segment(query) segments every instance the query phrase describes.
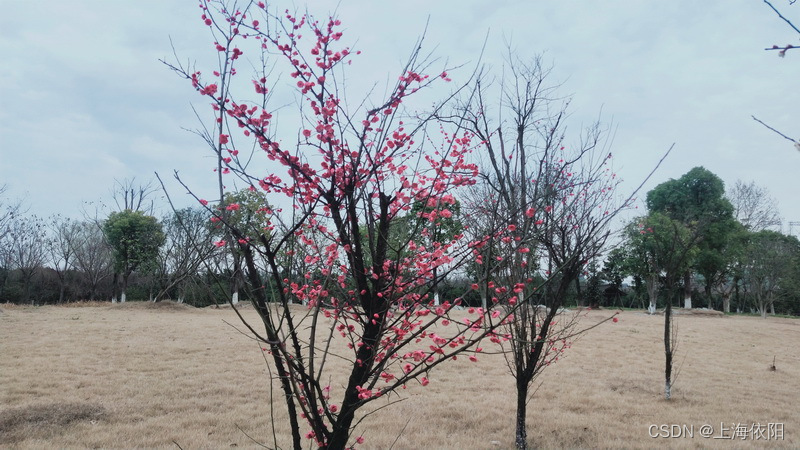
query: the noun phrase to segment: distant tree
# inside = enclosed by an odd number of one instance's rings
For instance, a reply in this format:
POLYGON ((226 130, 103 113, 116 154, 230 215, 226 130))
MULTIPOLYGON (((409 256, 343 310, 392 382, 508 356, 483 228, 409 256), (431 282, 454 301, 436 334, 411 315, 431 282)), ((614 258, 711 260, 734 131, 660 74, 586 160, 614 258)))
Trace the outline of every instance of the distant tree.
POLYGON ((8 234, 10 225, 14 218, 21 213, 22 205, 21 201, 15 200, 11 200, 8 196, 8 186, 4 184, 0 186, 0 242, 2 242, 3 238, 8 234))
POLYGON ((680 222, 672 219, 666 215, 658 212, 653 212, 646 216, 635 219, 626 227, 626 252, 628 256, 627 263, 631 271, 646 281, 649 299, 648 311, 651 315, 656 311, 659 290, 662 284, 669 284, 668 291, 675 285, 679 276, 688 269, 697 253, 697 249, 693 247, 696 243, 697 237, 685 226, 680 222))
POLYGON ((601 277, 595 263, 590 263, 589 267, 587 271, 588 277, 586 285, 586 291, 585 295, 586 299, 586 303, 591 308, 598 308, 603 301, 603 294, 600 289, 601 277))
POLYGON ((33 276, 43 267, 47 259, 46 230, 43 220, 35 216, 15 216, 10 222, 8 230, 7 241, 11 269, 15 269, 20 272, 23 289, 22 301, 35 304, 36 299, 31 297, 33 276))
MULTIPOLYGON (((395 229, 396 233, 409 232, 405 237, 400 234, 394 238, 394 242, 390 242, 390 247, 398 247, 401 242, 405 241, 408 237, 418 235, 416 239, 426 248, 434 249, 441 248, 447 243, 462 233, 464 227, 461 221, 461 206, 458 200, 440 204, 432 199, 428 204, 415 200, 404 221, 398 221, 398 225, 403 224, 407 230, 395 229)), ((439 275, 439 267, 434 267, 432 275, 431 292, 435 306, 440 305, 439 291, 438 286, 443 280, 439 275)), ((402 254, 401 248, 394 251, 399 258, 402 254)), ((376 230, 372 230, 372 236, 376 237, 376 230)), ((375 242, 374 238, 369 242, 375 242)))
MULTIPOLYGON (((618 246, 613 248, 609 251, 602 268, 598 275, 601 280, 605 280, 614 290, 619 295, 622 291, 623 282, 626 277, 637 275, 630 271, 628 257, 625 246, 618 246)), ((635 298, 635 295, 630 296, 635 298)))
POLYGON ((198 208, 186 208, 176 211, 164 218, 162 222, 165 234, 165 242, 159 253, 159 290, 154 299, 157 302, 173 293, 180 304, 185 300, 185 284, 198 275, 207 262, 219 249, 212 245, 213 230, 211 229, 209 220, 211 216, 208 211, 198 208))
POLYGON ((59 288, 58 303, 64 303, 67 286, 67 277, 74 265, 74 259, 80 227, 79 223, 59 215, 50 218, 48 225, 49 231, 49 237, 47 241, 47 248, 51 265, 56 274, 59 284, 59 288))
POLYGON ((154 212, 155 204, 152 197, 157 190, 156 185, 151 181, 144 183, 137 183, 135 178, 130 179, 116 180, 111 193, 118 211, 124 211, 128 210, 135 211, 140 211, 152 215, 154 212))
POLYGON ((719 255, 721 262, 716 271, 707 274, 707 286, 711 285, 715 293, 719 294, 722 300, 722 310, 726 313, 730 312, 730 301, 740 282, 745 248, 748 240, 751 233, 746 230, 743 225, 738 224, 728 237, 727 245, 720 250, 719 255))
POLYGON ((756 185, 755 182, 746 183, 741 180, 737 180, 733 186, 726 192, 726 196, 734 208, 734 218, 748 230, 753 232, 780 227, 782 221, 779 212, 776 199, 771 196, 766 188, 756 185))
POLYGON ((757 309, 763 318, 766 318, 771 309, 774 314, 774 305, 778 297, 786 292, 784 283, 790 280, 800 255, 800 243, 795 237, 768 230, 763 230, 751 236, 745 250, 745 265, 743 269, 743 278, 754 298, 757 309))
MULTIPOLYGON (((234 192, 228 192, 224 194, 222 202, 217 205, 217 212, 211 217, 218 243, 224 243, 223 247, 226 251, 222 253, 218 262, 225 266, 224 270, 229 276, 230 302, 235 305, 239 303, 240 291, 246 282, 243 272, 243 256, 239 246, 240 239, 246 242, 259 241, 262 236, 268 237, 270 233, 270 218, 274 215, 266 199, 264 192, 256 189, 245 188, 234 192), (240 231, 242 237, 234 237, 231 231, 232 227, 240 231)), ((297 244, 296 239, 291 242, 297 244)))
MULTIPOLYGON (((115 272, 121 275, 120 301, 125 303, 129 277, 135 271, 142 268, 149 269, 155 265, 159 250, 165 239, 161 225, 155 217, 145 215, 142 211, 124 210, 126 211, 112 213, 104 223, 103 230, 107 240, 112 249, 115 272)), ((116 302, 116 294, 111 300, 116 302)))
POLYGON ((76 237, 72 242, 72 250, 75 255, 72 259, 74 266, 79 272, 87 288, 84 292, 88 291, 88 300, 95 300, 98 294, 98 290, 102 282, 112 274, 112 264, 111 249, 106 240, 102 230, 94 221, 85 221, 77 223, 76 237))
MULTIPOLYGON (((735 221, 733 217, 733 206, 724 196, 724 184, 720 178, 703 167, 695 167, 678 179, 672 179, 657 186, 647 193, 647 201, 648 211, 662 213, 692 229, 698 239, 699 251, 694 263, 694 269, 707 275, 718 270, 725 263, 717 255, 726 244, 728 237, 735 227, 735 221)), ((684 274, 684 308, 691 308, 692 278, 690 268, 684 274)), ((707 292, 711 289, 707 287, 707 292)))

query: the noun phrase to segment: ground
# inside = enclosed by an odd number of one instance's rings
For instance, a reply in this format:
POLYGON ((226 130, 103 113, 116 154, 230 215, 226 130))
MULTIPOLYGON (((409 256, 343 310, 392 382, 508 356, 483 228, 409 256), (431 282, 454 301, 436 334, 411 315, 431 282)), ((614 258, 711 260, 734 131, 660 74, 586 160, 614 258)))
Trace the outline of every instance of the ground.
MULTIPOLYGON (((0 305, 0 447, 29 448, 135 447, 186 448, 258 447, 258 442, 275 448, 271 427, 274 418, 278 446, 289 447, 283 409, 278 399, 271 410, 269 372, 258 343, 250 339, 231 309, 195 309, 185 305, 130 302, 124 305, 97 304, 80 307, 25 307, 0 305)), ((604 323, 574 343, 565 356, 543 374, 528 410, 530 444, 545 447, 695 447, 800 447, 800 365, 800 320, 783 318, 678 316, 679 343, 676 361, 679 370, 671 401, 663 401, 663 317, 625 310, 617 323, 604 323), (784 440, 729 440, 739 425, 754 430, 753 425, 782 427, 784 440), (691 432, 695 437, 666 438, 650 436, 691 432), (702 425, 713 427, 713 437, 701 437, 702 425)), ((486 354, 476 364, 462 358, 431 372, 429 386, 409 385, 401 401, 368 416, 356 431, 365 437, 364 448, 513 448, 514 385, 502 354, 486 354)), ((609 316, 610 311, 594 311, 583 314, 581 321, 589 326, 609 316)), ((258 320, 253 310, 244 310, 245 317, 258 320)))

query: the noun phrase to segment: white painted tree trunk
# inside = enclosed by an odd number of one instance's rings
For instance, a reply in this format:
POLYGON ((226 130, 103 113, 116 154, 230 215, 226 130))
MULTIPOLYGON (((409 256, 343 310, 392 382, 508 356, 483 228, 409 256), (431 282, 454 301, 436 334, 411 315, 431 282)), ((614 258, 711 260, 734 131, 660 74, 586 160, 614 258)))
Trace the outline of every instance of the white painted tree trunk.
POLYGON ((440 300, 438 292, 437 291, 434 295, 434 304, 435 306, 439 306, 440 304, 440 300))
POLYGON ((684 308, 689 309, 693 308, 692 307, 692 301, 690 296, 684 298, 684 308))
POLYGON ((127 292, 123 291, 120 296, 120 303, 125 303, 126 301, 126 293, 127 292))
POLYGON ((666 400, 670 400, 671 396, 671 384, 670 382, 666 382, 665 385, 665 398, 666 400))
POLYGON ((239 293, 240 292, 236 291, 234 293, 233 291, 231 303, 236 306, 239 302, 239 293))
POLYGON ((656 310, 658 289, 658 279, 657 275, 653 275, 647 282, 647 288, 649 299, 648 314, 655 314, 656 310))

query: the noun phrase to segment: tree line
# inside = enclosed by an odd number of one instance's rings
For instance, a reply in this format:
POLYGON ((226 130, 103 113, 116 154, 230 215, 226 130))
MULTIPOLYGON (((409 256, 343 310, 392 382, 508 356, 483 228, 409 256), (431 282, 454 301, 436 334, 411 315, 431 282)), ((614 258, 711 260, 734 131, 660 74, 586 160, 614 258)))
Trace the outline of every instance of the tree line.
MULTIPOLYGON (((699 166, 677 180, 666 181, 647 194, 648 214, 631 220, 622 231, 620 241, 607 243, 565 289, 566 305, 644 308, 653 313, 670 301, 688 307, 702 307, 727 312, 800 315, 800 247, 796 237, 780 232, 781 220, 776 202, 765 189, 751 182, 738 181, 726 190, 721 178, 699 166)), ((101 219, 75 219, 58 215, 42 218, 26 212, 23 203, 9 198, 5 185, 0 192, 0 301, 33 304, 57 304, 74 301, 172 300, 197 306, 224 303, 229 297, 236 301, 246 281, 241 274, 241 254, 218 245, 226 233, 209 208, 201 206, 170 211, 157 220, 136 195, 117 203, 121 209, 101 219)), ((487 191, 489 183, 475 187, 454 203, 451 216, 438 219, 430 243, 441 243, 464 231, 464 222, 473 224, 471 233, 498 220, 500 194, 487 191)), ((466 305, 487 307, 487 289, 472 290, 464 289, 482 277, 480 265, 471 264, 445 278, 434 277, 431 297, 450 299, 461 296, 466 305)), ((232 222, 247 228, 253 238, 268 222, 266 197, 246 188, 238 193, 226 193, 224 204, 238 204, 236 211, 228 211, 232 222)), ((393 224, 390 233, 393 248, 420 228, 420 218, 434 210, 415 201, 409 213, 393 224)), ((135 186, 132 179, 119 184, 114 198, 139 190, 143 197, 152 192, 149 184, 135 186)), ((304 272, 304 259, 295 259, 293 272, 304 272)))
POLYGON ((696 167, 681 177, 662 183, 646 194, 647 214, 636 218, 625 227, 622 244, 610 250, 602 268, 593 271, 589 282, 605 282, 615 291, 626 279, 633 286, 625 299, 613 299, 621 306, 648 308, 651 313, 669 303, 679 304, 687 308, 702 307, 721 311, 747 313, 800 315, 800 244, 796 237, 780 232, 781 220, 776 203, 766 190, 753 183, 738 181, 726 191, 721 178, 704 168, 696 167))
POLYGON ((157 301, 168 299, 197 306, 204 306, 224 302, 227 295, 226 279, 230 276, 229 257, 211 244, 220 231, 210 221, 211 216, 203 207, 185 208, 169 212, 159 219, 152 215, 152 203, 142 203, 152 191, 149 184, 136 186, 132 179, 117 185, 114 198, 127 197, 117 205, 120 209, 100 218, 77 219, 56 215, 45 218, 28 213, 23 202, 11 199, 5 186, 0 191, 0 301, 34 305, 57 304, 78 301, 124 301, 128 298, 157 301))

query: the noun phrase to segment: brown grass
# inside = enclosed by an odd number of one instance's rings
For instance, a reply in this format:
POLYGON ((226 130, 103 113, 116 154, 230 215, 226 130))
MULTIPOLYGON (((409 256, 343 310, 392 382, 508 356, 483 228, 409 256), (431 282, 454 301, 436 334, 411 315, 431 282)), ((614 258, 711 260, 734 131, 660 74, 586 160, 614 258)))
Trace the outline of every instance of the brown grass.
MULTIPOLYGON (((0 329, 0 445, 21 448, 149 447, 190 448, 258 447, 248 436, 273 447, 270 423, 274 417, 279 446, 290 447, 284 411, 278 398, 271 413, 269 372, 258 344, 225 323, 239 324, 231 309, 194 309, 185 305, 136 303, 113 305, 100 303, 80 308, 2 306, 0 329)), ((800 446, 800 320, 778 318, 679 316, 678 376, 672 401, 663 401, 663 317, 624 311, 618 323, 601 325, 576 342, 564 358, 545 372, 528 410, 530 444, 545 447, 687 447, 800 446), (720 424, 784 423, 784 441, 720 440, 700 438, 698 428, 705 423, 719 429, 720 424), (694 439, 653 439, 647 434, 650 424, 694 425, 694 439), (769 370, 775 355, 777 371, 769 370)), ((400 402, 367 417, 356 430, 366 438, 365 448, 440 448, 513 448, 514 390, 502 355, 485 355, 475 364, 463 358, 432 371, 430 386, 409 385, 400 402)), ((582 323, 590 326, 609 314, 601 310, 582 317, 582 323)), ((330 359, 331 368, 344 376, 346 367, 339 359, 330 359)), ((342 380, 332 379, 334 399, 341 391, 342 380)), ((249 308, 242 313, 256 321, 256 313, 249 308)))

